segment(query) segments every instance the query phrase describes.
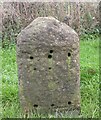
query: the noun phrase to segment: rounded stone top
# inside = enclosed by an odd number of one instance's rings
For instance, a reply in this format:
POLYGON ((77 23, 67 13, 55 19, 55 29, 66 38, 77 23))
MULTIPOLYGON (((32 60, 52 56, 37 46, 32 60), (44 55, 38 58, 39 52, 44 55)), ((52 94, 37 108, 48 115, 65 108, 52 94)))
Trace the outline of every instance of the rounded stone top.
POLYGON ((24 43, 25 44, 38 44, 36 45, 40 44, 40 43, 45 45, 64 46, 67 44, 70 44, 71 45, 78 42, 79 41, 78 34, 70 27, 64 23, 63 23, 59 21, 53 17, 39 17, 37 18, 23 30, 21 32, 18 36, 17 40, 17 44, 19 45, 24 43))

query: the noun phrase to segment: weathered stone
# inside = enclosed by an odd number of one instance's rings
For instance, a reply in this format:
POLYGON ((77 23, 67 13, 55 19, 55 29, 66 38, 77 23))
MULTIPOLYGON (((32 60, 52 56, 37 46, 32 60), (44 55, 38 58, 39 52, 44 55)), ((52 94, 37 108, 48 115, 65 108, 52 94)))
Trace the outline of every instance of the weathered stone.
POLYGON ((37 111, 41 113, 45 112, 49 113, 62 112, 79 112, 80 110, 80 79, 79 66, 80 68, 79 61, 79 39, 77 33, 71 28, 64 23, 59 22, 59 21, 52 17, 40 17, 36 19, 33 22, 23 30, 21 32, 18 36, 17 43, 17 54, 18 70, 20 95, 22 107, 23 107, 25 111, 32 109, 37 111))

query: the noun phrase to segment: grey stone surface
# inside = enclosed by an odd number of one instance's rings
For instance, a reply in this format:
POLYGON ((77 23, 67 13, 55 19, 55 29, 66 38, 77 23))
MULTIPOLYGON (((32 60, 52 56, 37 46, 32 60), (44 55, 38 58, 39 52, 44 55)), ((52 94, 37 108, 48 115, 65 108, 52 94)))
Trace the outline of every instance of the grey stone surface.
POLYGON ((19 91, 21 104, 25 112, 26 111, 33 110, 34 112, 37 111, 40 113, 46 112, 49 113, 63 112, 67 112, 67 113, 75 111, 79 113, 80 109, 80 75, 79 54, 79 39, 77 33, 71 28, 64 23, 59 22, 59 21, 52 17, 39 17, 36 19, 19 34, 17 40, 17 59, 18 67, 19 87, 19 91))

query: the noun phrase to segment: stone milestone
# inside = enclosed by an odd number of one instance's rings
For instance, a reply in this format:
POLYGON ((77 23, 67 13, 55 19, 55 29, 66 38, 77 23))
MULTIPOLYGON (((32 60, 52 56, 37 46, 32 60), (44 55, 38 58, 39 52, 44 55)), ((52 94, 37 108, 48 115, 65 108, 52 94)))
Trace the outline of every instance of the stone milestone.
POLYGON ((26 111, 33 110, 34 112, 43 113, 48 113, 52 114, 57 112, 59 113, 66 112, 69 114, 73 113, 73 114, 77 113, 77 115, 80 111, 80 73, 79 52, 79 39, 77 34, 74 30, 64 23, 63 23, 52 17, 38 17, 19 34, 17 38, 17 59, 18 67, 19 89, 19 94, 22 108, 26 111))

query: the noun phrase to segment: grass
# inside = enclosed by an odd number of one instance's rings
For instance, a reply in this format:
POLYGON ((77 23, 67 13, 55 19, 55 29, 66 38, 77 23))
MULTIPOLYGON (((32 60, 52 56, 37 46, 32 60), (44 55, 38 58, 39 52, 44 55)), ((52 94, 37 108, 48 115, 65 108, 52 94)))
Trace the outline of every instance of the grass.
MULTIPOLYGON (((81 83, 80 87, 81 91, 81 115, 78 117, 88 118, 86 117, 93 118, 98 118, 99 116, 99 94, 99 39, 97 36, 97 38, 86 40, 86 38, 82 38, 84 39, 80 41, 80 63, 81 79, 80 77, 81 83)), ((22 117, 19 103, 18 90, 18 83, 17 70, 16 59, 16 55, 15 46, 12 47, 8 49, 2 49, 2 55, 3 59, 2 64, 2 105, 3 113, 2 117, 5 118, 18 118, 22 117)), ((34 114, 33 117, 36 117, 34 114)), ((64 117, 66 118, 66 114, 64 117)), ((39 117, 38 115, 37 117, 39 117)))

